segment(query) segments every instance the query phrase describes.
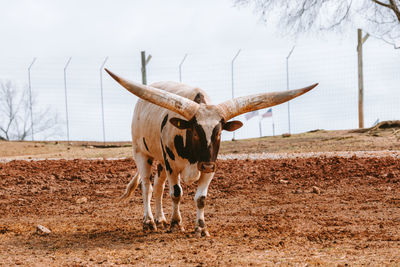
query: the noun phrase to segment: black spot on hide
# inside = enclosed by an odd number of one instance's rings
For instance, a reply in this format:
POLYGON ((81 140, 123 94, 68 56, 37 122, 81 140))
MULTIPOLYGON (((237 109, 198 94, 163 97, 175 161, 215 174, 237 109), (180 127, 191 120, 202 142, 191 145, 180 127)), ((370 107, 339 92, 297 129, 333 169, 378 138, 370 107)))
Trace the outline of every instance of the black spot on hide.
POLYGON ((205 224, 205 222, 201 219, 199 219, 198 222, 198 226, 202 228, 204 228, 205 224))
POLYGON ((180 135, 176 135, 174 139, 174 144, 178 155, 182 158, 186 159, 192 164, 196 163, 197 161, 195 156, 192 152, 193 150, 187 143, 186 147, 183 142, 183 137, 180 135))
POLYGON ((153 160, 149 158, 147 161, 148 164, 151 165, 153 164, 153 160))
POLYGON ((179 197, 181 194, 181 190, 178 184, 174 185, 174 195, 175 197, 179 197))
POLYGON ((163 156, 166 170, 167 170, 171 175, 173 171, 171 167, 167 158, 166 153, 164 149, 162 141, 161 140, 161 144, 163 156))
POLYGON ((143 142, 145 147, 148 152, 149 152, 149 150, 144 137, 143 138, 143 142))
POLYGON ((157 167, 157 173, 159 177, 163 169, 163 166, 160 164, 158 164, 157 167))
POLYGON ((161 125, 161 131, 162 131, 166 124, 168 120, 168 113, 164 118, 161 125))
POLYGON ((199 209, 203 209, 205 206, 205 201, 206 197, 205 196, 201 196, 197 201, 197 206, 199 209))
POLYGON ((165 166, 167 171, 168 171, 171 175, 173 171, 170 165, 168 160, 165 158, 165 166))
POLYGON ((175 156, 173 152, 167 147, 169 146, 165 146, 166 151, 169 157, 173 160, 175 160, 175 156))

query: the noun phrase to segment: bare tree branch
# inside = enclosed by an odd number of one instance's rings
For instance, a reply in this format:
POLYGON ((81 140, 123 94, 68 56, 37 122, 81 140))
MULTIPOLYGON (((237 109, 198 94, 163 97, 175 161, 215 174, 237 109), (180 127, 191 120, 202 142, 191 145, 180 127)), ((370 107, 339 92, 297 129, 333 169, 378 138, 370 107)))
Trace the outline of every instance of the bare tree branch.
POLYGON ((57 113, 53 112, 49 107, 43 108, 38 107, 36 96, 33 95, 32 100, 32 104, 35 108, 34 120, 32 125, 30 119, 30 108, 29 93, 26 87, 21 89, 14 83, 10 81, 0 81, 0 138, 7 140, 24 140, 31 135, 31 126, 34 124, 35 134, 52 135, 56 133, 58 128, 58 118, 57 113))
POLYGON ((399 8, 396 3, 395 0, 390 0, 390 4, 391 8, 396 15, 399 22, 400 22, 400 12, 399 8))
POLYGON ((306 33, 322 33, 330 31, 341 31, 349 27, 360 28, 369 33, 373 36, 383 40, 387 43, 392 44, 396 49, 400 44, 400 0, 359 0, 355 1, 351 0, 233 0, 236 6, 252 6, 257 14, 258 13, 266 24, 275 23, 279 31, 285 34, 297 36, 306 33))
POLYGON ((372 0, 373 2, 377 4, 391 9, 391 6, 388 4, 386 4, 382 2, 376 0, 372 0))

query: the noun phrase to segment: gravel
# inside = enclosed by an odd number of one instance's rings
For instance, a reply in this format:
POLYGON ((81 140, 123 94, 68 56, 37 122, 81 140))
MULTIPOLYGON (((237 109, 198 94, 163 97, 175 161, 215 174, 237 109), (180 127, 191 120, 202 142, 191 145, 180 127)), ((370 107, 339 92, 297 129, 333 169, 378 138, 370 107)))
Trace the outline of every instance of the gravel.
MULTIPOLYGON (((387 157, 400 158, 400 150, 384 150, 382 151, 347 151, 325 152, 317 152, 295 153, 251 153, 247 154, 243 153, 233 154, 222 154, 218 155, 218 160, 229 160, 233 159, 242 160, 251 159, 249 160, 266 159, 284 159, 305 158, 328 157, 340 157, 345 158, 358 157, 362 158, 381 157, 387 157)), ((53 158, 31 158, 32 156, 27 157, 19 156, 15 157, 0 158, 0 163, 4 163, 9 162, 15 160, 38 161, 45 160, 58 160, 62 159, 67 160, 73 160, 75 159, 53 158)), ((126 157, 124 158, 106 158, 106 160, 116 160, 127 159, 126 157)), ((105 158, 87 158, 87 160, 102 160, 105 158)))
POLYGON ((349 151, 327 152, 317 152, 295 153, 262 153, 240 154, 222 154, 217 157, 221 160, 235 159, 244 160, 249 159, 253 160, 260 159, 281 159, 290 158, 288 159, 297 158, 305 158, 328 157, 341 157, 345 158, 358 157, 362 158, 377 157, 389 157, 400 158, 400 151, 390 151, 349 151))

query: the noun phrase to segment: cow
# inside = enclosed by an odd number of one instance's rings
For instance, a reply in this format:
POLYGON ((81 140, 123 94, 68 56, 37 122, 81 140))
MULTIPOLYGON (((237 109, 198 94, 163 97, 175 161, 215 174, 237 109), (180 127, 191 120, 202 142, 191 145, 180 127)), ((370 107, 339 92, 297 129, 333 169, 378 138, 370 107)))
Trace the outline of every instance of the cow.
POLYGON ((141 181, 144 210, 143 231, 154 231, 168 226, 162 207, 162 198, 166 180, 168 180, 170 196, 172 200, 173 211, 169 231, 174 232, 184 231, 180 210, 180 201, 183 193, 181 185, 181 180, 188 184, 198 181, 197 190, 194 197, 197 213, 195 224, 195 233, 199 236, 210 236, 205 224, 204 213, 208 188, 216 170, 216 161, 220 144, 222 130, 234 131, 243 126, 242 122, 235 120, 229 121, 238 115, 284 103, 313 89, 318 83, 301 89, 259 94, 235 98, 216 105, 211 104, 210 98, 202 89, 175 82, 157 82, 148 86, 127 80, 105 69, 109 75, 130 92, 140 98, 136 104, 131 126, 133 156, 138 170, 129 183, 124 193, 120 199, 128 199, 141 181), (151 168, 154 160, 158 162, 157 171, 154 177, 155 217, 153 217, 150 204, 153 188, 151 183, 152 173, 151 168))

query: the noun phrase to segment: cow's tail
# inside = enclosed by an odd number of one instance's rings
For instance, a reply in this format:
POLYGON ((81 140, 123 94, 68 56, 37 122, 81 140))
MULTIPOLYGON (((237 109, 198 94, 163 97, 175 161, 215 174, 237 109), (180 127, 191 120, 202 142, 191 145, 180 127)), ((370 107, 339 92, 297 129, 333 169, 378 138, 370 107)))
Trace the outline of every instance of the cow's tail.
POLYGON ((119 196, 118 202, 128 199, 132 194, 133 192, 137 187, 140 181, 140 176, 138 172, 137 172, 130 181, 125 190, 124 194, 120 197, 119 196))

